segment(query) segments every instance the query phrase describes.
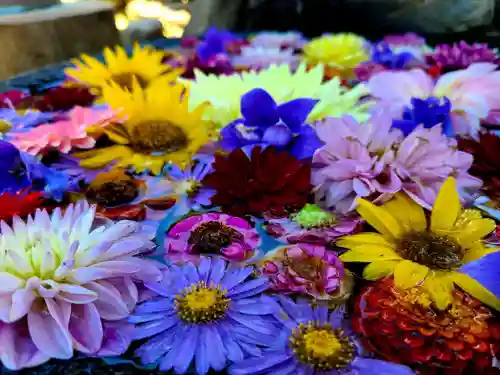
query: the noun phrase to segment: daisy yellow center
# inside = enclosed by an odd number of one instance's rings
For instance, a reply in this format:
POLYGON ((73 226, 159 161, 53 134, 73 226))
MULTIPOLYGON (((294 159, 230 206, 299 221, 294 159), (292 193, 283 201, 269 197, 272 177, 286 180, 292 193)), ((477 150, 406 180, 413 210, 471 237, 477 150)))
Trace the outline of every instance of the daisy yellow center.
POLYGON ((342 330, 333 328, 330 324, 321 325, 316 322, 310 322, 307 324, 302 324, 294 329, 289 344, 299 361, 310 366, 317 371, 329 371, 346 367, 354 358, 355 351, 353 343, 344 334, 342 330))
POLYGON ((120 74, 113 75, 113 76, 109 79, 121 87, 125 89, 132 90, 134 78, 139 85, 140 87, 145 88, 148 86, 148 81, 145 79, 140 75, 136 73, 124 73, 120 74))
POLYGON ((12 127, 7 121, 1 120, 0 121, 0 133, 5 133, 9 132, 12 128, 12 127))
POLYGON ((199 282, 187 288, 181 295, 175 297, 175 308, 180 318, 184 321, 191 324, 201 324, 216 321, 224 317, 228 308, 230 303, 230 299, 226 298, 226 292, 221 290, 220 286, 214 287, 213 285, 207 286, 206 282, 199 282))
POLYGON ((188 243, 193 246, 193 250, 198 253, 211 254, 219 253, 221 249, 225 248, 232 243, 242 239, 242 234, 232 228, 217 221, 208 221, 198 226, 191 234, 188 240, 188 243))
POLYGON ((138 185, 132 177, 127 179, 121 179, 114 181, 110 181, 103 183, 95 184, 91 183, 87 191, 87 197, 99 204, 106 206, 115 206, 128 203, 134 200, 139 195, 138 185))
POLYGON ((448 236, 438 235, 428 231, 411 232, 402 237, 399 241, 397 252, 404 258, 436 270, 450 270, 459 268, 466 251, 454 238, 448 236))
POLYGON ((182 128, 167 121, 160 120, 158 121, 150 121, 139 124, 133 129, 132 137, 131 138, 133 147, 140 152, 152 152, 171 153, 185 149, 189 145, 189 140, 187 135, 182 128))
POLYGON ((185 179, 187 180, 180 181, 176 187, 175 192, 179 194, 186 194, 191 197, 195 195, 196 195, 199 190, 201 184, 197 181, 193 179, 185 179))

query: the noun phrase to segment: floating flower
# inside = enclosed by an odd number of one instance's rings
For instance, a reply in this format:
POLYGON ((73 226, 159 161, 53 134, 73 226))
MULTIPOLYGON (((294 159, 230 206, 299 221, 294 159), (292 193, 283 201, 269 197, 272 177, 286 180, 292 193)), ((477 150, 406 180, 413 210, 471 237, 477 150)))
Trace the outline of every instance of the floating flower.
POLYGON ((0 265, 2 277, 2 307, 0 316, 3 341, 1 353, 2 364, 10 369, 15 370, 47 361, 51 358, 70 359, 74 350, 87 354, 97 353, 105 340, 103 322, 120 320, 127 317, 136 306, 138 290, 134 280, 156 281, 162 276, 155 264, 135 256, 152 249, 154 244, 146 239, 133 234, 138 228, 133 222, 120 222, 92 229, 96 209, 84 203, 69 207, 63 213, 57 208, 50 217, 46 211, 39 211, 25 222, 15 216, 12 228, 1 222, 2 235, 0 239, 0 265))
POLYGON ((21 153, 15 146, 8 142, 0 140, 0 193, 6 191, 17 192, 29 186, 31 183, 29 176, 26 172, 26 167, 23 161, 21 153))
POLYGON ((485 247, 482 238, 495 230, 495 222, 481 217, 479 211, 462 210, 454 179, 449 177, 443 185, 436 200, 429 221, 426 217, 423 208, 403 194, 397 194, 394 198, 380 208, 363 199, 359 199, 357 211, 378 233, 363 233, 344 237, 337 242, 338 246, 345 247, 350 250, 342 255, 341 259, 346 262, 369 262, 363 274, 366 279, 375 280, 394 274, 395 284, 398 288, 409 289, 421 285, 430 296, 436 307, 442 311, 452 303, 452 292, 456 285, 484 303, 500 310, 500 301, 477 281, 461 271, 462 265, 475 261, 497 250, 485 247))
POLYGON ((81 186, 81 184, 87 184, 91 182, 99 173, 107 171, 110 169, 109 166, 100 170, 90 169, 85 168, 81 167, 79 163, 79 159, 72 156, 68 154, 63 154, 59 153, 56 155, 48 155, 53 156, 57 158, 50 163, 50 167, 55 170, 66 173, 71 181, 72 181, 71 186, 81 186))
POLYGON ((260 237, 254 227, 247 221, 243 219, 220 213, 213 212, 190 216, 176 223, 168 232, 166 239, 166 259, 177 262, 197 259, 201 256, 212 255, 219 255, 231 261, 242 261, 247 259, 254 255, 261 242, 260 237))
POLYGON ((310 167, 307 163, 299 161, 288 153, 278 151, 273 148, 267 148, 263 150, 258 146, 253 148, 249 157, 240 149, 233 150, 228 156, 216 155, 213 166, 214 172, 206 176, 203 182, 206 186, 216 190, 215 195, 211 197, 211 204, 221 206, 225 212, 238 216, 246 214, 260 216, 264 214, 274 217, 282 217, 301 209, 307 202, 311 192, 310 177, 310 167))
POLYGON ((224 149, 230 151, 245 146, 259 144, 274 146, 279 149, 284 149, 288 151, 299 159, 310 158, 314 152, 321 144, 313 127, 304 123, 318 101, 313 99, 307 98, 296 99, 278 106, 272 97, 264 89, 254 89, 241 97, 241 110, 244 117, 229 124, 221 130, 221 144, 224 149))
POLYGON ((37 191, 33 192, 30 192, 26 189, 14 193, 8 192, 0 193, 0 221, 10 222, 14 216, 25 217, 33 213, 43 204, 44 200, 43 194, 37 191))
POLYGON ((326 75, 330 77, 339 75, 346 78, 351 78, 353 75, 353 69, 361 63, 365 61, 369 60, 369 50, 367 47, 367 41, 363 38, 357 35, 350 33, 339 33, 341 34, 326 35, 314 39, 303 47, 304 56, 309 65, 314 66, 318 64, 323 64, 327 66, 326 75))
POLYGON ((81 60, 75 59, 72 61, 75 66, 64 70, 67 76, 91 87, 101 88, 112 83, 125 89, 131 89, 134 79, 141 87, 145 87, 156 78, 166 74, 173 82, 182 71, 172 69, 171 67, 162 63, 164 55, 162 51, 157 51, 148 46, 143 48, 136 44, 130 57, 122 46, 116 46, 115 51, 108 48, 104 48, 104 64, 95 58, 85 55, 81 55, 81 60))
POLYGON ((441 45, 437 45, 432 53, 426 57, 427 61, 430 65, 437 65, 441 71, 446 72, 468 68, 473 63, 485 62, 497 64, 500 62, 500 58, 496 50, 490 49, 487 44, 479 43, 475 43, 471 45, 464 41, 461 41, 450 45, 445 44, 441 45))
POLYGON ((419 69, 403 72, 385 71, 372 76, 369 81, 368 85, 373 96, 382 101, 381 105, 386 106, 391 110, 395 119, 402 117, 405 106, 411 105, 412 98, 426 99, 430 97, 435 97, 441 99, 445 97, 449 99, 451 104, 451 116, 454 133, 462 135, 471 135, 475 136, 480 128, 480 121, 488 116, 489 112, 500 109, 500 101, 495 93, 500 89, 500 72, 495 72, 497 65, 488 63, 474 63, 464 70, 448 73, 440 77, 436 83, 427 73, 419 69))
POLYGON ((103 87, 103 97, 112 109, 121 110, 119 114, 128 118, 122 124, 106 127, 104 131, 110 139, 118 144, 74 155, 82 159, 81 166, 89 168, 100 168, 114 161, 116 167, 134 167, 136 171, 140 173, 149 170, 156 175, 160 174, 165 164, 172 163, 177 164, 183 167, 199 149, 209 141, 209 125, 200 120, 204 109, 200 107, 191 112, 188 111, 188 103, 189 93, 181 83, 172 84, 167 76, 152 82, 147 89, 142 89, 135 79, 132 92, 125 91, 114 84, 103 87))
POLYGON ((28 132, 30 129, 42 124, 44 124, 54 120, 59 120, 65 117, 49 112, 41 112, 32 110, 28 110, 21 112, 8 108, 0 109, 0 139, 5 139, 10 140, 18 133, 28 132))
POLYGON ((204 40, 196 46, 196 53, 202 62, 206 62, 211 58, 217 55, 222 54, 227 54, 226 47, 227 44, 236 38, 233 34, 228 31, 224 30, 218 30, 213 26, 206 31, 204 36, 204 40))
POLYGON ((364 85, 358 85, 351 89, 342 86, 340 80, 336 78, 323 84, 323 67, 319 66, 308 71, 303 63, 293 73, 288 65, 272 66, 267 69, 259 71, 244 72, 240 75, 223 76, 207 75, 199 71, 195 72, 195 80, 190 83, 190 107, 194 108, 205 104, 204 119, 211 121, 218 127, 222 127, 235 120, 242 117, 240 102, 241 96, 255 88, 259 88, 268 92, 279 105, 297 98, 310 98, 319 100, 318 104, 310 114, 306 122, 312 121, 329 116, 338 116, 348 113, 361 120, 368 118, 368 108, 373 104, 370 100, 360 103, 360 99, 369 93, 364 85))
POLYGON ((92 105, 96 96, 92 94, 88 88, 84 87, 69 87, 59 86, 49 90, 39 97, 33 97, 31 107, 43 112, 67 111, 76 106, 79 107, 88 107, 92 105))
POLYGON ((392 50, 398 53, 401 52, 408 52, 420 60, 424 60, 425 56, 433 52, 433 49, 426 44, 426 39, 414 33, 407 33, 400 35, 388 35, 383 38, 383 42, 388 43, 392 50))
POLYGON ((264 226, 267 233, 285 242, 292 243, 306 243, 333 247, 337 238, 346 235, 354 233, 359 227, 361 222, 358 218, 344 217, 340 217, 315 205, 307 203, 299 212, 291 215, 287 218, 269 219, 264 226))
POLYGON ((281 247, 266 256, 262 261, 262 273, 270 279, 272 289, 280 293, 296 293, 311 296, 316 299, 339 302, 345 302, 350 295, 353 284, 352 279, 347 275, 342 263, 335 253, 320 245, 304 244, 295 244, 288 246, 281 247))
POLYGON ((419 374, 435 374, 439 373, 460 374, 488 374, 493 365, 493 353, 497 353, 500 345, 500 325, 494 312, 466 293, 456 290, 451 292, 450 307, 446 310, 438 310, 432 307, 432 297, 421 288, 400 289, 394 286, 393 278, 386 278, 365 288, 360 295, 355 306, 353 328, 362 336, 365 346, 385 359, 398 362, 415 368, 419 374))
POLYGON ((401 365, 363 357, 360 347, 349 326, 344 320, 344 309, 329 313, 327 307, 320 307, 312 308, 308 302, 302 301, 295 303, 289 298, 279 295, 277 299, 282 311, 279 316, 281 333, 270 342, 271 347, 263 353, 242 361, 237 362, 229 368, 229 375, 268 375, 281 373, 288 374, 331 375, 410 375, 414 374, 409 368, 401 365))
POLYGON ((109 109, 100 109, 77 107, 67 113, 67 119, 62 120, 37 126, 24 133, 18 133, 13 135, 12 143, 21 150, 33 155, 43 154, 52 149, 56 149, 64 153, 69 153, 73 148, 84 149, 88 149, 94 147, 96 141, 93 135, 90 134, 91 130, 101 128, 107 126, 112 122, 118 120, 115 112, 109 109))
POLYGON ((159 363, 160 371, 168 371, 172 369, 178 374, 185 374, 194 360, 193 368, 198 375, 206 375, 211 367, 215 372, 225 369, 228 361, 240 361, 252 353, 258 355, 261 351, 258 346, 267 345, 276 338, 277 331, 269 314, 274 313, 274 305, 268 302, 271 298, 260 294, 269 287, 266 278, 248 278, 255 272, 252 267, 229 269, 224 260, 204 258, 198 267, 188 262, 181 268, 174 266, 165 274, 165 283, 149 286, 160 295, 138 306, 129 320, 137 325, 135 339, 149 339, 137 349, 136 353, 144 363, 159 363))
POLYGON ((195 53, 186 55, 173 56, 165 61, 174 68, 182 68, 183 70, 182 77, 188 79, 195 79, 195 71, 200 71, 206 74, 223 75, 230 75, 235 72, 228 55, 216 55, 203 62, 195 53))
POLYGON ((299 62, 299 56, 295 54, 294 49, 271 48, 267 48, 251 46, 241 47, 241 53, 231 58, 232 65, 238 68, 253 69, 259 69, 266 68, 274 64, 276 65, 287 64, 295 68, 299 62))
POLYGON ((305 45, 306 41, 302 34, 298 32, 284 32, 266 31, 257 33, 253 38, 250 39, 250 45, 255 47, 268 48, 277 48, 286 49, 290 48, 295 49, 300 49, 305 45))
POLYGON ((412 98, 411 101, 411 106, 406 106, 403 111, 402 119, 393 121, 393 127, 401 129, 406 137, 408 135, 413 131, 421 124, 425 128, 429 128, 440 124, 445 135, 452 137, 453 133, 451 115, 451 104, 448 98, 444 97, 441 99, 433 97, 430 97, 426 99, 412 98))

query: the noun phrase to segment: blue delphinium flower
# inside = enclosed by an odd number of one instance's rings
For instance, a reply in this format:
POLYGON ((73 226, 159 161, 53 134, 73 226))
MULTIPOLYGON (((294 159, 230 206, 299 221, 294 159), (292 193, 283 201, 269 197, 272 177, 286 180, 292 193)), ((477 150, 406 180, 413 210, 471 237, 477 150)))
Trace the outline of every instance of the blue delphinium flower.
POLYGON ((373 46, 371 58, 372 62, 382 65, 390 69, 404 69, 410 62, 414 62, 417 58, 409 52, 403 52, 397 53, 392 50, 388 43, 381 42, 373 46))
POLYGON ((207 30, 204 36, 204 40, 196 47, 196 53, 199 58, 201 62, 206 62, 212 57, 219 54, 226 54, 226 44, 236 38, 233 34, 228 31, 224 30, 218 30, 214 27, 212 27, 208 30, 207 30))
POLYGON ((275 102, 271 95, 262 89, 258 88, 250 91, 241 97, 241 112, 244 118, 233 121, 221 130, 221 147, 228 151, 247 146, 255 145, 272 146, 289 152, 299 159, 312 157, 314 151, 322 145, 313 127, 304 123, 319 100, 304 98, 295 99, 280 105, 275 102))
POLYGON ((0 140, 0 193, 8 191, 14 193, 19 191, 27 187, 31 184, 31 180, 26 172, 26 168, 21 156, 20 152, 15 146, 8 142, 0 140))
POLYGON ((343 308, 329 314, 327 307, 311 307, 310 301, 300 301, 296 303, 286 296, 278 295, 277 299, 282 312, 277 316, 280 321, 281 331, 270 344, 271 348, 263 350, 260 355, 233 364, 229 369, 230 375, 344 375, 415 375, 408 367, 379 360, 362 357, 360 346, 352 334, 348 326, 344 321, 344 313, 343 308))
POLYGON ((147 284, 147 287, 159 295, 137 306, 133 315, 129 318, 129 322, 136 324, 134 339, 150 339, 137 349, 136 353, 144 363, 158 363, 161 371, 173 369, 177 375, 186 373, 194 360, 195 374, 206 375, 210 368, 220 371, 227 367, 227 361, 239 361, 250 355, 258 356, 261 352, 260 347, 273 342, 279 332, 273 317, 275 304, 268 303, 272 298, 261 293, 268 288, 267 278, 252 278, 253 267, 238 268, 233 266, 229 267, 223 259, 203 258, 198 266, 188 262, 181 267, 173 266, 165 272, 165 277, 161 284, 147 284))
POLYGON ((442 124, 443 134, 450 136, 454 136, 451 117, 451 104, 448 98, 445 97, 441 99, 434 97, 430 97, 426 99, 412 98, 410 106, 404 108, 402 120, 393 120, 393 127, 402 130, 405 136, 411 133, 417 126, 422 125, 426 128, 431 128, 438 124, 442 124))

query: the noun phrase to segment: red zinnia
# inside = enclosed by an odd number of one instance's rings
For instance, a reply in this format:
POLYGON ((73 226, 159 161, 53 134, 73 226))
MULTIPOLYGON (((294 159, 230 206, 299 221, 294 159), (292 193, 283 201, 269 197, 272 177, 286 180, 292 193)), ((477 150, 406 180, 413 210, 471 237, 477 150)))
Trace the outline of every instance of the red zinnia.
POLYGON ((224 211, 234 215, 243 215, 248 214, 258 216, 265 214, 275 217, 283 217, 302 208, 307 203, 312 187, 310 183, 310 165, 297 159, 286 152, 280 152, 273 148, 267 148, 263 150, 259 147, 253 147, 250 158, 240 149, 235 150, 226 156, 217 155, 213 166, 214 172, 206 176, 203 183, 207 186, 216 190, 216 194, 211 199, 212 204, 221 206, 224 211))
POLYGON ((472 154, 474 158, 474 162, 468 173, 479 178, 484 182, 483 190, 489 198, 496 202, 500 202, 500 138, 494 134, 490 133, 484 133, 479 135, 479 141, 471 139, 458 139, 458 145, 459 149, 472 154))
POLYGON ((63 111, 71 110, 75 106, 87 107, 93 104, 95 97, 89 90, 88 88, 80 87, 64 87, 61 86, 50 89, 41 96, 33 98, 32 107, 44 112, 63 111))
POLYGON ((32 213, 41 206, 44 201, 43 194, 40 192, 27 192, 25 189, 17 193, 12 193, 8 192, 0 194, 0 221, 5 221, 9 222, 15 216, 24 217, 32 213))
POLYGON ((500 348, 500 325, 489 308, 467 294, 457 290, 453 291, 453 302, 447 310, 440 311, 433 308, 430 298, 418 288, 399 290, 394 287, 393 278, 387 278, 367 287, 359 296, 355 308, 353 322, 353 329, 360 334, 367 349, 377 353, 387 360, 407 365, 414 368, 422 375, 479 375, 492 374, 493 358, 500 348))

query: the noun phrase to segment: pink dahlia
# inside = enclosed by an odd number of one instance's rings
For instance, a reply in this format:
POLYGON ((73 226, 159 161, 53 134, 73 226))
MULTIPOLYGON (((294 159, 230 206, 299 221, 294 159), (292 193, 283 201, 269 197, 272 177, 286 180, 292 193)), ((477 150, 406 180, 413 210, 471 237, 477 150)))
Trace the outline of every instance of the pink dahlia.
POLYGON ((402 118, 405 107, 410 106, 412 98, 425 99, 429 97, 448 98, 451 103, 451 117, 454 131, 458 134, 476 136, 480 128, 481 120, 487 118, 491 111, 500 111, 500 96, 496 93, 500 92, 500 71, 495 71, 498 65, 489 63, 474 63, 464 70, 455 71, 442 75, 435 83, 432 77, 420 69, 414 69, 410 71, 385 71, 373 75, 368 82, 368 86, 373 96, 380 100, 379 106, 388 108, 396 119, 402 118))
POLYGON ((427 56, 427 60, 430 65, 436 65, 441 68, 442 71, 450 71, 467 68, 469 66, 474 63, 483 62, 488 62, 497 64, 500 60, 495 50, 489 48, 487 44, 478 43, 470 44, 464 41, 462 41, 449 45, 445 44, 436 46, 436 47, 433 53, 427 56))
POLYGON ((283 293, 294 293, 305 294, 318 299, 330 299, 337 298, 345 294, 347 283, 343 286, 346 273, 342 263, 335 253, 328 250, 323 246, 307 244, 297 244, 279 248, 263 262, 262 273, 269 277, 273 289, 283 293))
POLYGON ((311 179, 314 186, 316 201, 322 206, 340 213, 347 213, 354 209, 356 199, 362 197, 376 201, 399 191, 402 187, 401 181, 390 166, 395 158, 395 146, 402 140, 402 132, 391 128, 393 120, 385 113, 380 113, 371 117, 366 124, 361 124, 348 115, 341 118, 330 118, 321 123, 316 124, 317 135, 325 144, 314 153, 311 179))
POLYGON ((333 247, 337 238, 346 235, 352 234, 360 229, 361 221, 358 217, 338 216, 315 205, 311 204, 307 204, 297 213, 293 214, 287 218, 269 219, 265 225, 265 231, 272 236, 276 237, 283 242, 293 243, 305 243, 333 247))
POLYGON ((19 149, 33 155, 43 153, 51 149, 56 149, 63 153, 67 153, 74 148, 85 149, 89 149, 95 146, 96 139, 93 135, 89 134, 90 130, 97 129, 118 120, 115 112, 109 109, 100 109, 92 108, 76 107, 67 113, 65 119, 52 123, 43 124, 31 129, 26 132, 15 134, 11 142, 19 149))
POLYGON ((63 214, 59 208, 50 215, 45 210, 39 210, 25 221, 15 216, 11 227, 4 222, 0 223, 2 235, 0 240, 0 359, 3 365, 12 370, 35 366, 52 358, 71 359, 74 350, 90 355, 123 351, 123 336, 113 333, 113 322, 118 322, 128 317, 135 307, 139 296, 137 283, 158 281, 162 274, 154 262, 136 256, 150 250, 155 246, 152 242, 136 234, 139 223, 124 221, 101 226, 94 226, 95 207, 90 207, 85 201, 68 207, 63 214))
POLYGON ((259 246, 261 241, 260 237, 257 232, 250 223, 243 219, 225 214, 215 213, 206 213, 188 217, 175 224, 169 231, 165 240, 166 245, 166 259, 176 262, 183 262, 191 260, 195 260, 202 255, 219 255, 231 261, 242 261, 251 257, 259 246))

